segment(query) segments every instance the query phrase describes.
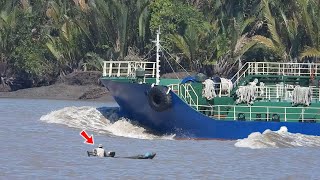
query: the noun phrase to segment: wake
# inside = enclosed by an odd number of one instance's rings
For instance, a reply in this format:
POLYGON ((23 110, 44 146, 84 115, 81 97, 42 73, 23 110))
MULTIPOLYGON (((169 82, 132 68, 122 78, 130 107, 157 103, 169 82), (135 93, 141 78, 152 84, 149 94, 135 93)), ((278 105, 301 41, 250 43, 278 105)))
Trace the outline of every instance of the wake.
POLYGON ((320 137, 318 136, 313 136, 296 133, 290 133, 287 128, 283 126, 277 131, 265 130, 262 134, 258 132, 255 132, 251 134, 246 138, 238 140, 235 144, 236 147, 242 147, 254 149, 271 148, 279 148, 300 147, 319 147, 320 145, 320 137))
POLYGON ((47 123, 61 124, 72 128, 83 129, 95 132, 101 134, 109 134, 113 135, 118 136, 141 139, 173 139, 175 135, 162 136, 158 136, 148 133, 144 128, 139 126, 133 122, 128 119, 118 116, 117 109, 105 108, 98 108, 86 106, 80 107, 71 106, 73 107, 66 107, 62 109, 54 111, 42 116, 40 120, 47 123))

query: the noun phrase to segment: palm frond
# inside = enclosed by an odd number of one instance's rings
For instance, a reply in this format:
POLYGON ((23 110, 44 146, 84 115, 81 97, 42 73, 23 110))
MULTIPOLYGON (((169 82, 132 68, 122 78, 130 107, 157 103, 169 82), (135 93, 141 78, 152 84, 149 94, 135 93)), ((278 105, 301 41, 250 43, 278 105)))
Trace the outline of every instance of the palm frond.
POLYGON ((240 57, 244 54, 255 45, 258 43, 254 38, 255 37, 248 38, 246 35, 248 34, 245 34, 238 39, 234 52, 234 54, 236 57, 240 57))
POLYGON ((246 28, 250 25, 255 22, 256 18, 255 18, 251 17, 253 18, 249 18, 244 21, 241 25, 239 30, 241 31, 238 33, 243 34, 246 28))
POLYGON ((300 54, 300 59, 306 58, 307 57, 320 58, 320 52, 319 50, 315 48, 311 48, 309 47, 300 54))
POLYGON ((137 6, 139 14, 139 19, 138 26, 139 32, 139 36, 143 38, 141 39, 145 39, 146 32, 146 28, 149 15, 148 8, 148 4, 149 6, 150 2, 145 0, 142 0, 142 2, 140 1, 138 1, 137 6))
MULTIPOLYGON (((314 37, 316 31, 314 29, 312 20, 308 11, 308 5, 310 1, 308 0, 297 0, 298 3, 300 8, 302 19, 304 23, 305 27, 307 31, 311 37, 314 37)), ((314 45, 314 42, 313 43, 314 45)))
POLYGON ((58 49, 57 50, 57 46, 55 40, 50 37, 49 38, 50 40, 45 44, 46 46, 54 57, 58 60, 60 60, 62 55, 58 49))
POLYGON ((178 34, 173 34, 175 35, 169 35, 169 38, 176 46, 188 59, 191 59, 191 53, 188 45, 185 40, 182 36, 178 34))
POLYGON ((90 52, 85 55, 87 65, 91 66, 92 67, 96 70, 102 70, 103 64, 104 59, 103 59, 97 54, 93 52, 90 52))
POLYGON ((268 48, 272 50, 276 50, 277 47, 270 38, 265 37, 260 35, 257 35, 251 38, 256 41, 258 43, 263 45, 268 48))
POLYGON ((61 9, 59 5, 60 4, 58 4, 54 1, 50 1, 48 4, 49 8, 47 10, 46 15, 54 20, 55 23, 58 23, 61 15, 60 9, 61 9))
POLYGON ((269 2, 267 0, 263 0, 264 6, 263 10, 265 18, 266 19, 268 28, 273 40, 278 44, 280 45, 282 44, 280 38, 279 34, 278 33, 276 28, 276 24, 275 19, 271 13, 269 5, 269 2))

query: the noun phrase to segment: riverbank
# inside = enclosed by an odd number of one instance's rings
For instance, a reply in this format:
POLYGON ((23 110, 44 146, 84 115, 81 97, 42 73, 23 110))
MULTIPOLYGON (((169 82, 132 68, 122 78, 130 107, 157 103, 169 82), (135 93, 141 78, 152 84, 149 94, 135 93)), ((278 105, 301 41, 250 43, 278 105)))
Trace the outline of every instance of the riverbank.
POLYGON ((106 89, 106 88, 98 86, 92 85, 79 86, 79 85, 56 84, 53 85, 40 87, 39 87, 24 89, 19 90, 11 92, 0 92, 0 98, 19 98, 46 99, 69 100, 87 100, 108 101, 113 101, 112 97, 106 89))
MULTIPOLYGON (((100 83, 99 79, 102 75, 102 72, 92 71, 88 71, 86 72, 75 72, 61 78, 57 80, 57 82, 52 85, 47 86, 37 87, 22 89, 15 91, 11 91, 7 92, 7 89, 3 87, 0 87, 0 98, 17 98, 46 99, 69 100, 84 100, 107 101, 113 101, 113 98, 106 88, 100 83)), ((178 73, 168 73, 163 75, 162 78, 179 78, 181 79, 191 74, 196 74, 194 73, 180 72, 178 73)))
POLYGON ((0 92, 0 98, 19 98, 46 99, 69 100, 84 100, 107 101, 113 101, 112 97, 105 87, 102 86, 98 80, 101 76, 101 72, 76 72, 59 79, 55 84, 47 86, 29 88, 25 89, 21 89, 16 91, 4 92, 0 92))

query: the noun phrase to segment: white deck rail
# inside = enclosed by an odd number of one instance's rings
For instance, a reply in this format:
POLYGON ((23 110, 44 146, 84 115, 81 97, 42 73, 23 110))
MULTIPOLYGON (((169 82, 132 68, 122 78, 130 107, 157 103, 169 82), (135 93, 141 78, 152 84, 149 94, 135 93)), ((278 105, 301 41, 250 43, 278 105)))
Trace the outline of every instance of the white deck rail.
POLYGON ((246 114, 245 121, 253 121, 258 119, 271 121, 273 115, 276 114, 279 116, 281 121, 301 121, 303 122, 307 120, 320 120, 320 107, 290 107, 268 106, 247 106, 225 105, 216 105, 214 106, 199 106, 202 113, 209 114, 209 116, 217 119, 224 120, 230 119, 238 120, 238 113, 242 113, 246 114), (256 117, 255 114, 260 114, 262 117, 256 117))
POLYGON ((274 75, 295 76, 306 76, 315 77, 319 75, 320 75, 320 64, 318 63, 286 63, 266 62, 248 62, 231 78, 235 85, 238 85, 239 81, 244 77, 248 75, 258 75, 256 74, 265 75, 274 75))
POLYGON ((155 77, 156 73, 156 63, 154 62, 134 61, 104 61, 103 64, 103 76, 106 77, 126 77, 133 78, 135 77, 135 73, 136 71, 139 67, 145 70, 145 77, 155 77))
MULTIPOLYGON (((255 93, 255 97, 261 99, 265 100, 269 100, 276 99, 282 101, 292 101, 292 96, 295 85, 283 84, 275 84, 277 85, 260 86, 256 86, 257 89, 255 93)), ((320 101, 320 89, 314 86, 310 86, 312 93, 312 98, 311 96, 312 101, 320 101)), ((240 89, 243 86, 239 86, 240 89)))

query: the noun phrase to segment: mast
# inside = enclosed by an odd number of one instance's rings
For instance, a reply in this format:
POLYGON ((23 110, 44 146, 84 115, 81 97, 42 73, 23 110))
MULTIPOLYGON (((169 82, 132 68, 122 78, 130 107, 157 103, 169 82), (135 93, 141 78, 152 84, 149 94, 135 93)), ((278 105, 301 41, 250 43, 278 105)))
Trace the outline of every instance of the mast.
POLYGON ((157 31, 157 35, 155 43, 156 43, 156 85, 159 85, 160 81, 160 53, 159 55, 160 51, 160 27, 159 28, 157 31))

